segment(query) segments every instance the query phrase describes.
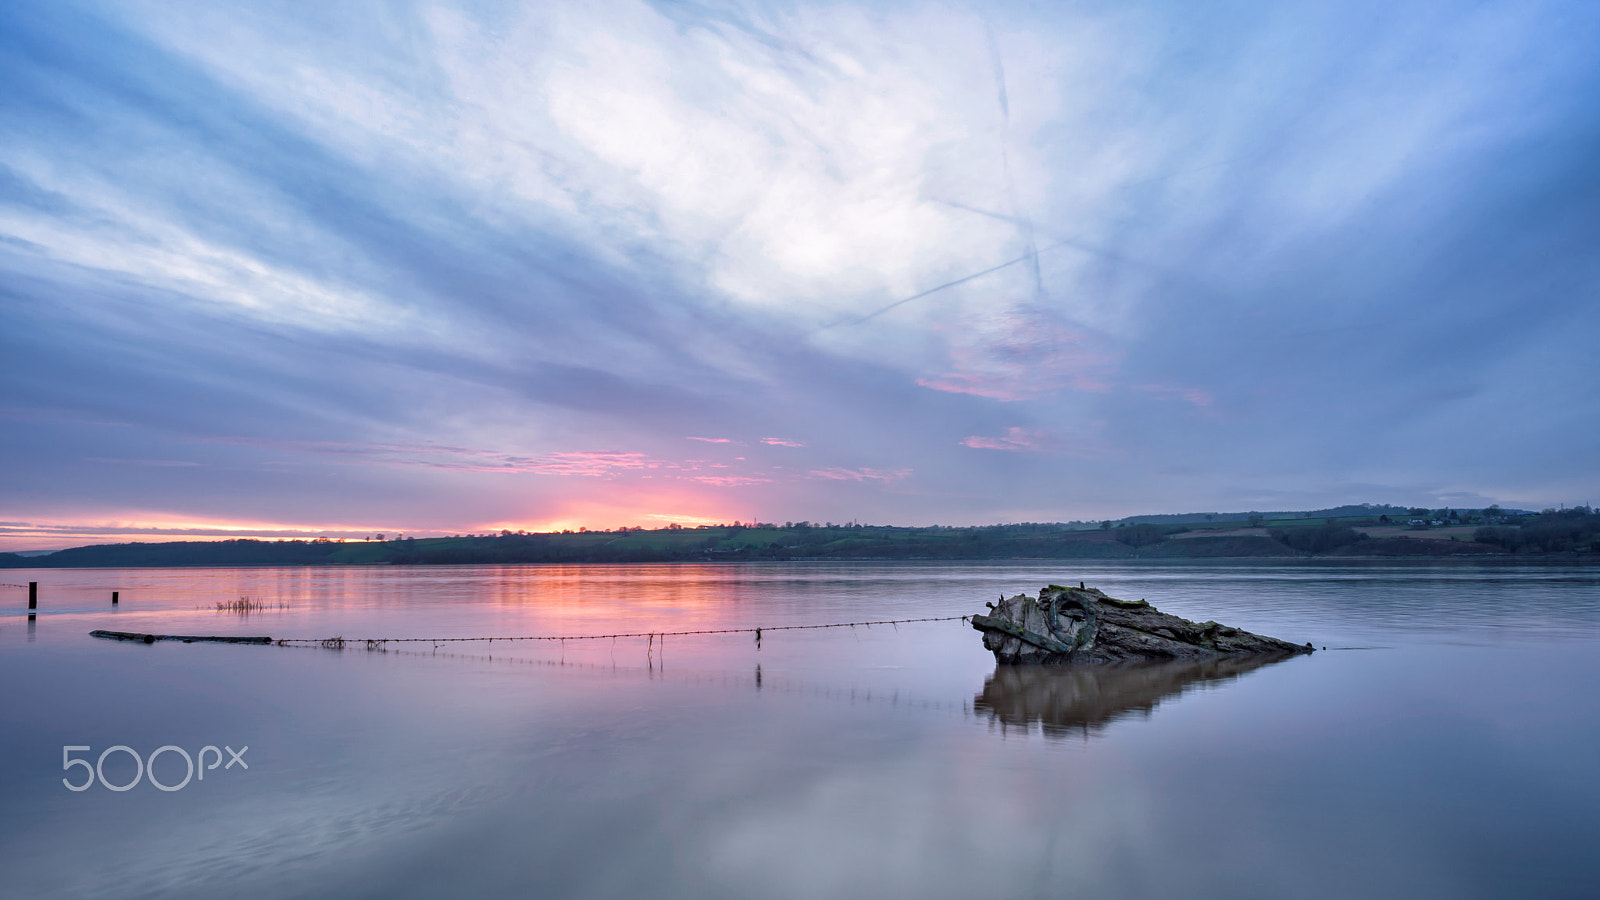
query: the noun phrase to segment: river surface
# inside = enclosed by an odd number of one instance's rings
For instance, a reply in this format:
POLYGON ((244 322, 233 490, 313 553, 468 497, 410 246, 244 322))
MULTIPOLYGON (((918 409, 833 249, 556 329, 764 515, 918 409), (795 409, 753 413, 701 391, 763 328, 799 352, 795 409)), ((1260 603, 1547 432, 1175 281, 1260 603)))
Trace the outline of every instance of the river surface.
POLYGON ((1595 897, 1600 873, 1600 570, 1549 565, 1185 565, 866 563, 628 566, 0 571, 0 897, 201 897, 1106 898, 1595 897), (1080 580, 1124 599, 1146 598, 1161 609, 1329 649, 1270 665, 1162 666, 1112 671, 1000 670, 963 621, 762 633, 594 640, 365 645, 361 639, 541 636, 730 629, 972 614, 996 597, 1080 580), (87 637, 94 630, 347 639, 343 648, 111 642, 87 637), (26 581, 40 582, 39 617, 26 618, 26 581), (244 596, 261 605, 246 615, 216 607, 244 596))

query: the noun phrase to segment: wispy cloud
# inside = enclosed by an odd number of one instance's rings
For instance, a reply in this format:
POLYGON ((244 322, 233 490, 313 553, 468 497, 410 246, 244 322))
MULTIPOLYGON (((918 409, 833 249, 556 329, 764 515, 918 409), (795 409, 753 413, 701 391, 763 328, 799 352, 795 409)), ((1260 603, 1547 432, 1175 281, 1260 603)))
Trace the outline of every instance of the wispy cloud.
POLYGON ((968 448, 1012 451, 1037 451, 1045 449, 1053 442, 1051 436, 1043 431, 1025 429, 1018 427, 1012 427, 1007 429, 1003 436, 989 437, 974 435, 964 438, 960 443, 968 448))
POLYGON ((1134 386, 1135 390, 1161 395, 1175 396, 1198 408, 1209 408, 1215 403, 1215 396, 1210 392, 1201 388, 1176 385, 1152 384, 1143 384, 1134 386))
POLYGON ((541 457, 529 458, 505 456, 501 467, 479 468, 474 471, 498 471, 504 469, 542 475, 597 477, 614 475, 619 472, 653 468, 661 466, 659 461, 653 460, 641 453, 623 452, 558 452, 541 457))
POLYGON ((951 332, 950 357, 956 368, 941 375, 916 379, 919 386, 945 392, 969 394, 1005 402, 1015 402, 1064 390, 1099 393, 1107 392, 1120 353, 1107 336, 1096 336, 1064 326, 1051 315, 1034 311, 1019 311, 992 321, 978 320, 969 331, 951 332))
POLYGON ((148 467, 192 467, 202 465, 194 461, 172 460, 128 459, 97 457, 86 457, 84 461, 99 463, 148 467))
POLYGON ((704 475, 692 477, 692 480, 699 483, 720 487, 737 487, 771 483, 773 479, 758 477, 734 476, 715 476, 704 475))
POLYGON ((838 467, 812 470, 807 473, 810 477, 836 481, 868 482, 872 481, 883 482, 893 482, 907 478, 912 474, 912 470, 908 469, 887 470, 868 468, 849 469, 838 467))

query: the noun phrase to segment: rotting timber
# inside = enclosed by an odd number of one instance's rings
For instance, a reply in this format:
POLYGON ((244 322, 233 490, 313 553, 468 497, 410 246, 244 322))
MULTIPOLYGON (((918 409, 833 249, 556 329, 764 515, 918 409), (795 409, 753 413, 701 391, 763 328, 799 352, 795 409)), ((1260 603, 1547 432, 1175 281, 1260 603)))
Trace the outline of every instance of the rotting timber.
POLYGON ((1196 659, 1253 654, 1290 655, 1313 652, 1310 643, 1300 645, 1208 621, 1201 624, 1161 612, 1144 600, 1130 601, 1113 598, 1094 588, 1048 585, 1036 598, 1021 594, 988 604, 990 615, 972 615, 972 626, 983 633, 984 646, 995 654, 997 662, 1007 664, 1097 664, 1141 660, 1196 659))
POLYGON ((112 640, 150 644, 160 641, 176 641, 186 643, 215 643, 267 645, 273 643, 272 638, 264 636, 224 636, 152 634, 103 630, 90 631, 90 637, 112 640))

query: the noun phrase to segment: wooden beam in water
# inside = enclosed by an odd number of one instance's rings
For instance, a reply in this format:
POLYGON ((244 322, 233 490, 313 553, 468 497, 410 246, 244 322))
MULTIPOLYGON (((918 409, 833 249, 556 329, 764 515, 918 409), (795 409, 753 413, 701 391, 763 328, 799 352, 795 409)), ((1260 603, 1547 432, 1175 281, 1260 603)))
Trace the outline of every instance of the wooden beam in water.
POLYGON ((103 639, 138 642, 149 644, 159 641, 177 641, 187 643, 200 642, 238 644, 270 645, 273 641, 271 637, 232 636, 167 635, 100 630, 90 631, 90 636, 103 639))

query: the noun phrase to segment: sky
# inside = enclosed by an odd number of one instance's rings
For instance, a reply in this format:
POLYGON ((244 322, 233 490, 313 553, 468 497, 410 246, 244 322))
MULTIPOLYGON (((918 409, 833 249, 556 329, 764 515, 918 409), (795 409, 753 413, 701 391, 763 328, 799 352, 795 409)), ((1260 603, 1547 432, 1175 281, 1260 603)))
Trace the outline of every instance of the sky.
POLYGON ((415 534, 800 520, 906 525, 1091 520, 1139 513, 1314 508, 1350 503, 1533 507, 1600 500, 1600 302, 1600 5, 1582 2, 637 3, 12 2, 0 7, 0 551, 171 537, 415 534))

